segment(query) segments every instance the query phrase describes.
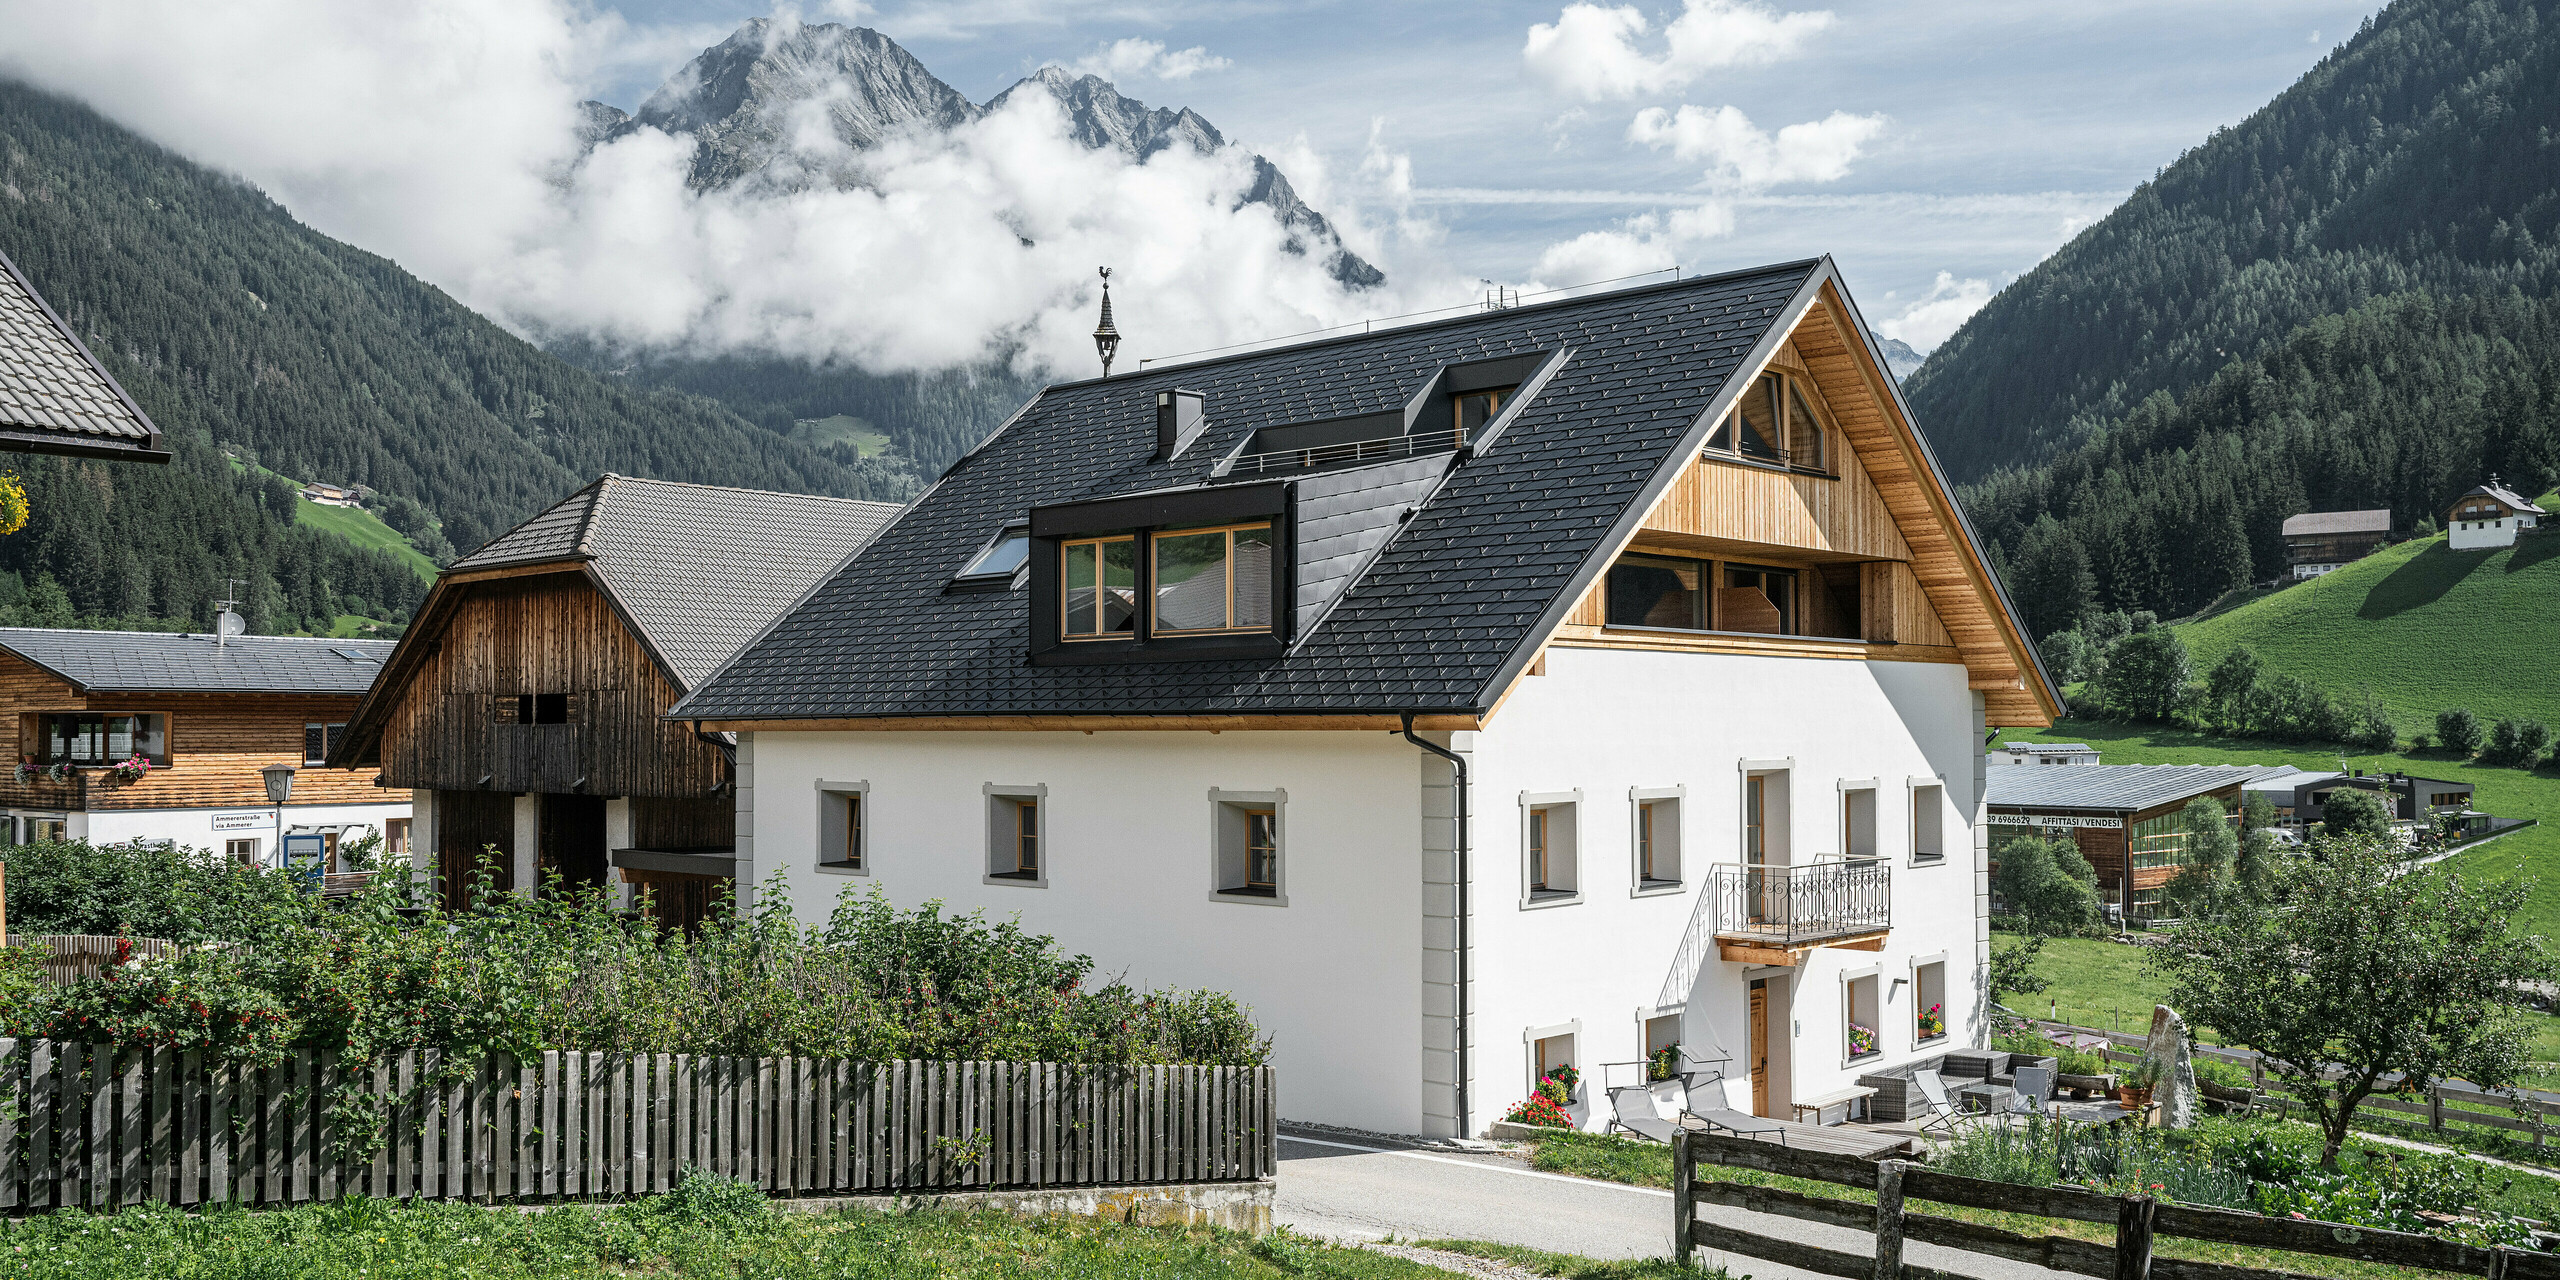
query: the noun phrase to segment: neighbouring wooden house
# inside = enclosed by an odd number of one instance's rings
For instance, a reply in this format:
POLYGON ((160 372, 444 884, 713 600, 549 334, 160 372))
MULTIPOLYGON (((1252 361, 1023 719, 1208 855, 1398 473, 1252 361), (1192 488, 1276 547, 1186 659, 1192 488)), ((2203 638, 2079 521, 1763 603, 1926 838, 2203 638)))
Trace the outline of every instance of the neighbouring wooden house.
POLYGON ((158 463, 170 460, 159 429, 85 347, 5 253, 0 253, 0 451, 53 454, 158 463))
POLYGON ((2179 822, 2180 811, 2196 798, 2211 798, 2236 814, 2257 771, 2248 766, 2095 766, 1988 770, 1985 800, 1993 850, 2010 836, 2029 834, 2072 839, 2095 871, 2102 898, 2136 919, 2156 913, 2164 886, 2187 864, 2187 836, 2179 822))
POLYGON ((386 641, 183 634, 0 628, 0 700, 17 731, 16 767, 0 778, 0 839, 83 839, 102 844, 138 841, 216 850, 245 862, 276 866, 284 842, 297 836, 335 872, 338 844, 378 832, 394 850, 405 849, 411 805, 406 791, 376 785, 373 771, 328 767, 325 753, 393 647, 386 641), (262 771, 274 765, 296 769, 287 805, 271 804, 262 771))
POLYGON ((2302 513, 2285 519, 2282 528, 2291 576, 2298 580, 2324 575, 2372 553, 2389 543, 2393 513, 2388 509, 2302 513))
POLYGON ((449 906, 466 903, 471 877, 486 873, 500 890, 529 891, 549 872, 576 886, 618 882, 651 888, 662 921, 690 924, 731 878, 736 808, 732 740, 661 715, 898 514, 893 504, 605 476, 447 567, 356 713, 334 759, 378 767, 388 782, 417 792, 415 866, 433 874, 449 906))
POLYGON ((2546 511, 2504 486, 2500 478, 2494 475, 2487 482, 2464 493, 2449 507, 2445 521, 2451 551, 2465 551, 2514 546, 2519 533, 2536 528, 2546 511))

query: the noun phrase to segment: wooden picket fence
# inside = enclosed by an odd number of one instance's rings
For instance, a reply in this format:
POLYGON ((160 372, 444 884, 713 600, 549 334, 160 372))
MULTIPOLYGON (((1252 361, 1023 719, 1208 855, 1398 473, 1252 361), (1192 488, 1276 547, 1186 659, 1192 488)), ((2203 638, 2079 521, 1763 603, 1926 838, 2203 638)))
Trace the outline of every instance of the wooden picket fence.
POLYGON ((131 938, 113 935, 27 935, 7 934, 5 945, 28 947, 43 952, 47 979, 63 986, 106 973, 123 946, 130 944, 132 957, 145 959, 173 956, 181 949, 171 940, 152 938, 131 938))
POLYGON ((278 1205, 355 1195, 492 1202, 619 1198, 666 1191, 691 1167, 744 1179, 773 1195, 814 1196, 991 1188, 1250 1180, 1272 1176, 1278 1156, 1272 1072, 1268 1067, 1085 1067, 1046 1063, 898 1061, 546 1052, 537 1060, 490 1059, 448 1076, 431 1050, 377 1066, 348 1103, 336 1070, 303 1051, 273 1069, 207 1068, 195 1053, 0 1039, 0 1213, 160 1203, 278 1205), (336 1158, 358 1131, 381 1134, 358 1158, 336 1158))
POLYGON ((1964 1177, 1896 1161, 1876 1162, 1702 1132, 1675 1134, 1673 1173, 1675 1256, 1686 1266, 1700 1249, 1735 1253, 1825 1275, 1881 1280, 1960 1280, 1959 1274, 1903 1260, 1905 1242, 1917 1241, 2083 1275, 2126 1280, 2305 1280, 2290 1271, 2157 1256, 2154 1239, 2165 1236, 2509 1280, 2560 1280, 2560 1256, 2508 1247, 2486 1248, 2427 1235, 2168 1203, 2140 1195, 2117 1196, 2069 1186, 2037 1187, 1964 1177), (1768 1235, 1703 1220, 1696 1209, 1707 1203, 1874 1234, 1873 1254, 1848 1252, 1788 1236, 1768 1235), (1913 1200, 2114 1226, 2112 1245, 2058 1235, 2031 1235, 1910 1209, 1913 1200), (1750 1169, 1874 1191, 1873 1204, 1713 1179, 1710 1165, 1750 1169))

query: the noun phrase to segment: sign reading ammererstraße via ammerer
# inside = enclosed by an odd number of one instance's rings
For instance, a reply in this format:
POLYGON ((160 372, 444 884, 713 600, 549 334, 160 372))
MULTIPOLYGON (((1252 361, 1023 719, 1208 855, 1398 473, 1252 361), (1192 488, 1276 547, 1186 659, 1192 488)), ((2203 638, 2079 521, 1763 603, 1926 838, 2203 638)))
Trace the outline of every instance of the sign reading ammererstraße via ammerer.
POLYGON ((265 811, 246 811, 242 812, 218 812, 212 815, 211 828, 216 831, 262 830, 272 824, 274 815, 265 811))

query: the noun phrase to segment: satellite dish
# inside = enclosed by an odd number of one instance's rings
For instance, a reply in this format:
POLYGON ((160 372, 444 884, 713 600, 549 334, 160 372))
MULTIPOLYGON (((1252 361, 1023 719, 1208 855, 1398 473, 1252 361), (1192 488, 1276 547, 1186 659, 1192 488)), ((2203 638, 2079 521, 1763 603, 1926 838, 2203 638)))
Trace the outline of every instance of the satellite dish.
POLYGON ((217 616, 217 633, 224 639, 241 636, 246 632, 245 619, 225 608, 217 616))

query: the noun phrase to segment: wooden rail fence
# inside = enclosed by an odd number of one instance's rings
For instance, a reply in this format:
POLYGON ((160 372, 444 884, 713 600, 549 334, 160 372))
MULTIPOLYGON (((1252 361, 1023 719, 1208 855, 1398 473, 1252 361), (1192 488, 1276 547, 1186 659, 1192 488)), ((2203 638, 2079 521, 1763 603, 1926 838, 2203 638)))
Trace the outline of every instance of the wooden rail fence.
MULTIPOLYGON (((2560 1127, 2560 1101, 2521 1090, 2492 1091, 2443 1080, 2433 1080, 2410 1096, 2372 1095, 2359 1104, 2358 1113, 2375 1111, 2421 1118, 2430 1130, 2441 1134, 2449 1122, 2528 1134, 2534 1147, 2546 1147, 2548 1136, 2560 1127), (2471 1109, 2483 1105, 2499 1108, 2494 1112, 2471 1109)), ((2043 1020, 2031 1020, 2039 1033, 2049 1030, 2106 1037, 2110 1044, 2097 1052, 2110 1062, 2133 1062, 2142 1056, 2136 1050, 2147 1043, 2147 1035, 2116 1032, 2043 1020)), ((2255 1054, 2197 1043, 2192 1049, 2194 1056, 2228 1063, 2250 1071, 2252 1092, 2269 1093, 2266 1071, 2255 1054)))
POLYGON ((493 1202, 623 1197, 669 1190, 689 1167, 745 1179, 773 1195, 830 1195, 989 1188, 1248 1180, 1272 1176, 1278 1152, 1270 1068, 1191 1066, 1092 1068, 1045 1063, 899 1061, 547 1052, 534 1059, 491 1058, 448 1076, 431 1050, 372 1067, 351 1102, 339 1102, 340 1075, 305 1051, 273 1069, 207 1068, 195 1053, 0 1039, 0 1213, 164 1203, 279 1205, 353 1195, 493 1202), (359 1131, 382 1135, 360 1158, 334 1158, 359 1131))
POLYGON ((2146 1196, 2114 1196, 2068 1187, 2041 1188, 1958 1176, 1896 1161, 1876 1163, 1841 1155, 1793 1150, 1737 1137, 1687 1131, 1674 1136, 1675 1256, 1686 1266, 1698 1248, 1736 1253, 1821 1274, 1877 1280, 1959 1280, 1954 1273, 1902 1261, 1903 1244, 1916 1241, 2082 1274, 2126 1280, 2301 1280, 2286 1271, 2154 1256, 2153 1239, 2166 1236, 2486 1276, 2494 1280, 2560 1280, 2560 1257, 2527 1250, 2479 1247, 2425 1235, 2166 1203, 2146 1196), (1875 1234, 1873 1256, 1745 1231, 1699 1219, 1696 1207, 1710 1203, 1875 1234), (2116 1226, 2113 1245, 2051 1235, 2035 1236, 1909 1210, 1913 1200, 2116 1226), (1874 1205, 1701 1178, 1700 1165, 1744 1168, 1870 1190, 1877 1194, 1874 1205))

